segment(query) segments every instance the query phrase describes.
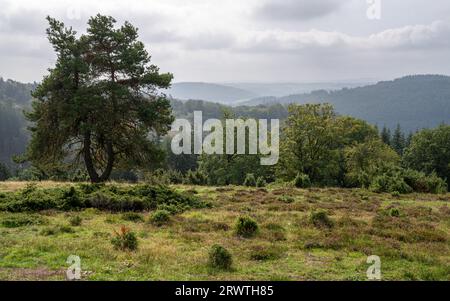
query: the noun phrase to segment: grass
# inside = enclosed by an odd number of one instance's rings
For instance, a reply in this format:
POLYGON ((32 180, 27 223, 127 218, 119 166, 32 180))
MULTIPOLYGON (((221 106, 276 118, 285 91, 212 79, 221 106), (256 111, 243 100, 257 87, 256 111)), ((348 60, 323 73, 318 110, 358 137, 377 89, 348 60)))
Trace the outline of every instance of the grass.
MULTIPOLYGON (((318 188, 302 189, 272 186, 264 189, 241 187, 208 187, 175 185, 171 188, 183 194, 194 194, 201 200, 212 204, 210 208, 192 209, 170 215, 171 222, 162 227, 146 221, 150 221, 155 211, 128 214, 111 212, 90 208, 72 212, 49 210, 31 213, 18 213, 0 212, 0 280, 63 280, 68 266, 66 260, 69 255, 80 255, 83 279, 88 280, 367 280, 366 271, 369 266, 366 262, 368 256, 377 255, 381 258, 382 280, 450 280, 450 195, 413 194, 397 196, 378 194, 359 189, 318 188), (211 269, 208 264, 210 250, 213 245, 223 246, 233 255, 233 266, 231 270, 211 269), (132 251, 116 250, 110 241, 123 226, 137 234, 139 249, 132 251), (240 216, 247 216, 258 222, 259 230, 255 237, 244 239, 235 234, 235 225, 240 216), (325 212, 334 227, 317 227, 310 221, 313 212, 325 212), (79 226, 70 226, 74 215, 83 221, 79 226), (289 197, 289 202, 279 200, 289 197), (400 214, 392 214, 396 209, 400 214)), ((0 183, 0 193, 14 192, 27 187, 27 183, 0 183)), ((71 184, 46 182, 35 184, 42 188, 65 187, 71 184)))

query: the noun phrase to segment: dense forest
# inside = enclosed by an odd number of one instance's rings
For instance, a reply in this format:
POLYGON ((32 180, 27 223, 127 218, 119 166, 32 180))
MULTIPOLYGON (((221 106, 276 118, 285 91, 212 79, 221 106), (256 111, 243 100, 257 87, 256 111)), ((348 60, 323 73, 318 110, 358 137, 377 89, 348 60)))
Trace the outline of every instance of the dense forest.
POLYGON ((292 95, 278 98, 272 97, 265 97, 248 101, 248 105, 279 103, 284 104, 295 103, 299 104, 314 103, 331 103, 340 114, 353 116, 381 126, 386 125, 393 130, 399 122, 407 131, 413 131, 423 128, 434 127, 443 122, 450 123, 450 77, 439 75, 416 75, 401 78, 391 81, 386 81, 362 87, 332 91, 321 90, 306 94, 292 95))

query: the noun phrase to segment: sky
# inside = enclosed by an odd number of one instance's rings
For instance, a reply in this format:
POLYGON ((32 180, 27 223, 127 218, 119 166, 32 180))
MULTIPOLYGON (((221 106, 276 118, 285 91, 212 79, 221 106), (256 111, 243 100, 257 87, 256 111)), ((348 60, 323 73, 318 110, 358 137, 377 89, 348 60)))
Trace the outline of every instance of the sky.
POLYGON ((140 38, 145 44, 152 57, 152 62, 160 67, 162 72, 173 72, 176 81, 229 82, 317 82, 367 79, 386 80, 412 74, 450 74, 450 1, 446 0, 129 0, 125 1, 107 0, 72 1, 58 0, 39 1, 23 0, 0 0, 0 76, 24 82, 40 81, 54 63, 55 57, 45 35, 47 15, 57 18, 81 33, 85 31, 87 20, 97 13, 110 15, 117 19, 119 25, 127 20, 139 28, 140 38))

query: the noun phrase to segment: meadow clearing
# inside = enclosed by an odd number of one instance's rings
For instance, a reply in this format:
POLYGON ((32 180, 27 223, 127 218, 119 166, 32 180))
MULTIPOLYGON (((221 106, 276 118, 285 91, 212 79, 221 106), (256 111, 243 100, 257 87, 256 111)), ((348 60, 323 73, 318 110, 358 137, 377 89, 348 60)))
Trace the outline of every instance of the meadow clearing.
MULTIPOLYGON (((71 254, 81 258, 82 280, 362 280, 367 280, 366 271, 370 265, 366 261, 369 255, 378 255, 381 260, 382 280, 450 280, 450 194, 379 194, 361 189, 321 188, 298 189, 293 187, 270 185, 266 188, 251 188, 234 186, 214 187, 175 185, 170 187, 181 194, 203 201, 208 206, 186 207, 160 223, 151 222, 154 210, 134 212, 121 212, 95 208, 83 208, 75 210, 50 209, 11 213, 4 205, 9 195, 23 193, 27 189, 68 189, 79 184, 42 182, 31 185, 25 182, 0 182, 0 275, 1 280, 65 280, 69 264, 65 262, 71 254), (208 255, 212 246, 218 244, 232 253, 232 269, 224 270, 213 268, 208 264, 208 255), (123 225, 137 235, 138 247, 135 251, 117 250, 110 241, 123 225), (253 237, 244 238, 236 234, 235 226, 238 217, 248 216, 257 222, 258 230, 253 237), (319 219, 314 218, 316 212, 322 212, 319 219)), ((132 187, 132 184, 105 184, 115 187, 132 187)))

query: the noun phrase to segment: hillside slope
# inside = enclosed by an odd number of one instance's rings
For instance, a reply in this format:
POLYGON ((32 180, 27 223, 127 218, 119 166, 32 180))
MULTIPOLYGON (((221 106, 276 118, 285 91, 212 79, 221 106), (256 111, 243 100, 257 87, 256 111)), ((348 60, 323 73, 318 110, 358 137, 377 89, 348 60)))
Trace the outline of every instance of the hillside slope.
POLYGON ((340 114, 349 115, 360 118, 381 126, 385 125, 392 128, 399 122, 405 130, 414 130, 426 127, 433 127, 443 122, 450 123, 450 77, 439 75, 416 75, 405 77, 391 81, 385 81, 372 85, 350 89, 346 88, 336 91, 329 91, 321 90, 306 94, 293 95, 277 98, 273 97, 257 98, 244 104, 253 105, 277 103, 285 104, 294 103, 300 104, 325 102, 333 104, 340 114))
POLYGON ((258 96, 259 95, 245 90, 229 86, 207 83, 182 82, 184 83, 175 83, 166 93, 174 98, 182 100, 205 100, 213 102, 217 102, 225 104, 230 104, 236 102, 240 100, 250 99, 258 96))

